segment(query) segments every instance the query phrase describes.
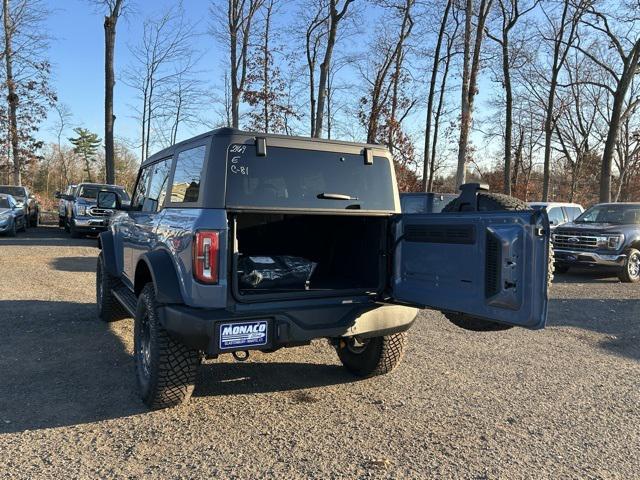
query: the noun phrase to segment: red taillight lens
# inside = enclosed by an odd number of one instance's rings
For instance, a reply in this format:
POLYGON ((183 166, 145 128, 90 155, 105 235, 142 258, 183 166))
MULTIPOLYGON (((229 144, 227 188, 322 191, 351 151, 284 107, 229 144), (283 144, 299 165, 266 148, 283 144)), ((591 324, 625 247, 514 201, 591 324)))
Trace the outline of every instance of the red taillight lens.
POLYGON ((218 282, 219 236, 219 232, 215 231, 198 231, 195 236, 193 247, 193 267, 194 277, 199 281, 203 283, 213 284, 218 282))

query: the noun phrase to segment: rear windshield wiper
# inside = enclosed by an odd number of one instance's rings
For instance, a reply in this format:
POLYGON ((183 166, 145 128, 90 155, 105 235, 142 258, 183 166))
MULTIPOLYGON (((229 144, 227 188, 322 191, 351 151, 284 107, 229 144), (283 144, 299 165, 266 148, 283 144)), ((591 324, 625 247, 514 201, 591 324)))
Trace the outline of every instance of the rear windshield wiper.
POLYGON ((319 199, 338 200, 358 200, 358 198, 343 194, 335 193, 326 193, 324 192, 317 195, 318 200, 319 199))

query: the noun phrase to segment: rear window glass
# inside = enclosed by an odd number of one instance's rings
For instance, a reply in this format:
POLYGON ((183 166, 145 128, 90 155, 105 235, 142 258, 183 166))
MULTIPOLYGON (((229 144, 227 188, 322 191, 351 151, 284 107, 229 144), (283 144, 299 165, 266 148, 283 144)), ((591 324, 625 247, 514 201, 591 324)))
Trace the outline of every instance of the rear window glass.
POLYGON ((119 197, 121 201, 129 201, 130 199, 127 193, 123 189, 119 188, 115 188, 110 186, 105 185, 103 186, 81 186, 77 196, 82 198, 95 200, 99 191, 108 191, 115 192, 119 197))
POLYGON ((394 195, 390 163, 386 158, 375 157, 372 165, 365 165, 363 155, 295 149, 280 147, 267 147, 267 156, 256 157, 254 145, 229 145, 227 160, 227 181, 226 202, 228 206, 325 209, 395 210, 394 195))
POLYGON ((171 193, 171 202, 180 203, 198 202, 202 168, 205 159, 206 147, 203 145, 198 147, 193 148, 180 152, 177 158, 171 193))
POLYGON ((401 196, 401 211, 404 213, 425 213, 427 209, 426 206, 426 196, 410 196, 401 196))
POLYGON ((26 194, 24 187, 10 186, 0 186, 0 193, 11 195, 15 197, 24 197, 26 194))

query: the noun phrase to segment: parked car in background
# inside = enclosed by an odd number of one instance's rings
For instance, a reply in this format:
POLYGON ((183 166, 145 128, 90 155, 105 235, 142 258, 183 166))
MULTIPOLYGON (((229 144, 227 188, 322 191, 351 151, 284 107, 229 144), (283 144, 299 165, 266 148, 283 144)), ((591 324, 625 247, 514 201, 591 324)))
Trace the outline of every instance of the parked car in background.
POLYGON ((27 219, 27 225, 35 227, 39 225, 40 217, 40 206, 35 196, 30 193, 27 187, 21 186, 0 185, 0 193, 11 195, 17 203, 19 208, 22 208, 27 219))
POLYGON ((109 209, 97 208, 96 203, 98 193, 102 191, 114 192, 117 196, 119 201, 122 205, 128 205, 130 200, 129 196, 123 187, 114 185, 91 183, 80 183, 75 188, 72 194, 67 194, 61 195, 61 198, 67 201, 65 211, 64 224, 65 230, 69 232, 74 239, 86 234, 96 234, 106 230, 109 218, 113 212, 109 209))
POLYGON ((228 353, 245 360, 252 349, 270 353, 281 348, 305 345, 318 338, 328 338, 345 368, 356 376, 369 377, 390 373, 401 361, 408 331, 420 307, 441 310, 450 321, 463 329, 493 331, 518 326, 535 329, 545 327, 547 306, 547 288, 550 277, 548 224, 546 212, 534 211, 515 198, 488 192, 483 184, 463 184, 461 196, 449 203, 447 214, 402 213, 391 155, 383 146, 253 133, 224 128, 181 142, 143 161, 130 206, 120 208, 115 193, 100 191, 97 206, 117 209, 106 231, 100 234, 96 286, 99 319, 108 322, 134 316, 133 340, 137 382, 142 399, 151 408, 171 407, 190 397, 202 358, 228 353))
POLYGON ((608 267, 616 267, 621 282, 640 282, 640 203, 605 203, 596 205, 590 208, 572 222, 567 223, 556 228, 552 236, 552 240, 555 250, 556 272, 565 273, 573 266, 608 267))
POLYGON ((584 208, 579 204, 574 203, 552 202, 529 202, 529 206, 535 209, 544 208, 548 214, 551 230, 554 230, 558 226, 568 222, 571 222, 584 212, 584 208))
POLYGON ((66 223, 67 212, 70 207, 70 202, 68 198, 73 196, 73 195, 77 186, 76 184, 68 186, 64 193, 58 192, 55 193, 55 198, 58 199, 59 226, 60 227, 65 227, 66 223))
POLYGON ((17 202, 12 195, 0 193, 0 233, 15 237, 17 230, 26 231, 27 225, 27 218, 22 207, 19 207, 17 202))
POLYGON ((409 193, 400 193, 401 211, 404 213, 440 213, 449 202, 458 197, 458 195, 456 194, 425 192, 413 192, 409 193))

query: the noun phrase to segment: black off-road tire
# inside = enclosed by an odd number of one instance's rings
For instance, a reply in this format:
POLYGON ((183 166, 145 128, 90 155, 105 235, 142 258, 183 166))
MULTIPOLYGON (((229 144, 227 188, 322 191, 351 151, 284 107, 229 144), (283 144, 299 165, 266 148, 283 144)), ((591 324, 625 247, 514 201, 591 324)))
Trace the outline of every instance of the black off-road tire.
POLYGON ((640 251, 634 248, 630 248, 625 252, 627 257, 623 266, 619 271, 618 276, 621 282, 628 283, 635 283, 640 281, 640 251))
POLYGON ((390 372, 395 369, 403 358, 405 346, 407 341, 407 332, 384 336, 371 338, 364 341, 362 347, 354 347, 353 340, 347 339, 339 339, 336 347, 338 356, 344 366, 348 371, 357 376, 366 378, 385 374, 390 372))
POLYGON ((22 225, 20 229, 20 231, 24 232, 25 234, 27 231, 27 222, 26 218, 23 218, 22 225))
POLYGON ((98 313, 98 318, 104 322, 109 323, 131 317, 128 313, 112 293, 116 280, 106 269, 103 254, 101 252, 98 257, 96 279, 96 301, 98 313))
POLYGON ((570 266, 565 264, 561 264, 555 263, 554 266, 554 273, 561 274, 565 274, 569 272, 570 266))
MULTIPOLYGON (((505 211, 519 211, 530 210, 530 207, 520 199, 503 194, 486 192, 478 192, 478 210, 486 212, 505 211)), ((486 320, 460 313, 454 312, 443 312, 446 318, 458 327, 472 331, 501 331, 513 328, 513 326, 486 320)), ((549 241, 547 286, 548 292, 553 281, 554 269, 554 263, 553 244, 549 241)), ((460 212, 462 206, 460 196, 450 202, 444 207, 443 212, 460 212)))
MULTIPOLYGON (((503 194, 486 192, 478 192, 478 211, 515 211, 530 210, 530 207, 520 199, 503 194)), ((443 212, 460 212, 462 206, 460 197, 454 199, 444 207, 443 212)))
POLYGON ((196 377, 202 358, 201 352, 187 347, 169 336, 158 320, 156 309, 155 290, 152 283, 148 283, 143 289, 138 300, 134 329, 134 352, 137 378, 140 394, 144 403, 151 409, 159 409, 177 406, 188 401, 194 389, 196 377))

